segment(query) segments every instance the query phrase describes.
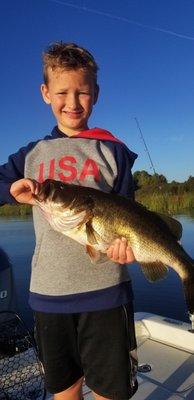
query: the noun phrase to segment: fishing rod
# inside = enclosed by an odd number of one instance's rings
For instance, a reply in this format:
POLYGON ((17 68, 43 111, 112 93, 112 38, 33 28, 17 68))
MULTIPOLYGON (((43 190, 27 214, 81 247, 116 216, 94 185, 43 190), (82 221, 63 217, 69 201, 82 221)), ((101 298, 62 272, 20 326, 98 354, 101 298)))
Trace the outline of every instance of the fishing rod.
POLYGON ((152 160, 151 157, 150 153, 144 138, 140 125, 137 118, 135 116, 134 118, 135 120, 137 125, 138 131, 139 129, 140 136, 143 142, 145 149, 146 152, 148 156, 151 166, 151 168, 154 172, 155 175, 156 173, 156 171, 152 160))

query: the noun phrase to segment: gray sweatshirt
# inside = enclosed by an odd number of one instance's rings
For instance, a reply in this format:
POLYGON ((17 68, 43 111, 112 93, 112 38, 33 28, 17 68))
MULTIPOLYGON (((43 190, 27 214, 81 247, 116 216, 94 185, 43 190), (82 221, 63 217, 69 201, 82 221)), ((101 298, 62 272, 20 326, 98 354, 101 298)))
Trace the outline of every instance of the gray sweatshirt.
MULTIPOLYGON (((101 264, 92 264, 83 246, 71 239, 53 230, 49 224, 44 218, 37 207, 33 207, 33 215, 36 240, 36 244, 32 262, 32 268, 29 301, 32 308, 37 311, 73 313, 111 308, 128 302, 132 297, 132 291, 130 279, 127 271, 127 267, 108 261, 101 264)), ((66 136, 55 127, 50 135, 21 149, 9 158, 8 163, 0 167, 0 204, 15 202, 9 192, 11 183, 23 177, 34 179, 41 182, 48 178, 79 185, 88 186, 110 193, 116 193, 128 197, 133 197, 133 181, 131 171, 134 161, 137 155, 129 150, 126 146, 107 131, 97 128, 87 130, 73 137, 66 136)))

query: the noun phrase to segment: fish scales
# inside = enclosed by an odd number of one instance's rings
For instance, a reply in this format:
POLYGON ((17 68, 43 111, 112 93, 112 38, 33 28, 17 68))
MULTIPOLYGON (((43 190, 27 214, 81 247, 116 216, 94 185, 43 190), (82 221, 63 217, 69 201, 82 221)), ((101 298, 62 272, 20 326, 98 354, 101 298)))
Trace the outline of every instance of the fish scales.
POLYGON ((115 202, 116 198, 111 201, 107 196, 104 200, 104 207, 98 207, 98 201, 94 204, 95 212, 93 219, 93 225, 95 230, 102 235, 104 239, 111 242, 116 238, 120 237, 125 237, 132 248, 134 252, 135 257, 138 262, 145 261, 145 256, 147 261, 156 261, 160 259, 165 265, 176 264, 176 272, 182 274, 182 278, 187 277, 186 276, 181 268, 179 272, 180 263, 178 258, 184 255, 180 250, 180 246, 175 243, 174 237, 169 230, 165 223, 153 213, 145 209, 136 203, 132 203, 132 208, 128 200, 122 198, 122 202, 115 202), (107 202, 108 207, 106 207, 105 202, 107 202), (113 217, 115 214, 117 218, 113 217))

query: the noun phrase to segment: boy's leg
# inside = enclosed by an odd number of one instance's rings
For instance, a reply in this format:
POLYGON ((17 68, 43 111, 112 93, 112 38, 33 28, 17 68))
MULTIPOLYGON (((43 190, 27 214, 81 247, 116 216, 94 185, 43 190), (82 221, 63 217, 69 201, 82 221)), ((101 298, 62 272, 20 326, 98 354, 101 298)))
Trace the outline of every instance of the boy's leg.
POLYGON ((78 344, 86 385, 93 391, 95 400, 123 399, 128 400, 134 394, 137 389, 137 381, 133 386, 132 377, 132 364, 130 351, 136 347, 134 324, 133 304, 131 303, 112 309, 86 313, 82 313, 79 318, 78 331, 78 344))
POLYGON ((53 400, 81 400, 82 398, 82 391, 83 377, 82 377, 70 387, 67 389, 59 393, 55 394, 53 400))
POLYGON ((83 372, 79 355, 77 343, 77 318, 76 314, 57 314, 37 312, 35 314, 35 336, 39 352, 39 357, 43 364, 45 379, 45 387, 49 393, 55 394, 54 400, 58 400, 67 399, 80 400, 81 396, 81 391, 83 376, 83 372))
POLYGON ((94 392, 92 392, 95 400, 111 400, 111 399, 106 397, 106 398, 99 395, 94 392))

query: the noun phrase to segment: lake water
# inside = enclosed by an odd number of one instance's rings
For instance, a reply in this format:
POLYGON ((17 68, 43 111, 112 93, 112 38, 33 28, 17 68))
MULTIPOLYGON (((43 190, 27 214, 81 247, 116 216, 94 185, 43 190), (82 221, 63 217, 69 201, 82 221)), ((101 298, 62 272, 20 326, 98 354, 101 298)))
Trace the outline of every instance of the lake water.
MULTIPOLYGON (((0 246, 7 254, 12 264, 17 302, 17 308, 19 313, 29 327, 31 327, 33 319, 31 310, 28 305, 28 291, 30 278, 31 262, 32 255, 35 242, 33 226, 31 218, 8 218, 0 217, 0 246)), ((137 264, 133 264, 128 267, 133 282, 135 311, 146 311, 162 315, 168 317, 188 321, 187 310, 184 298, 181 281, 177 274, 170 268, 167 278, 156 283, 149 283, 144 276, 137 264)), ((175 217, 183 224, 183 230, 182 245, 192 258, 194 258, 194 212, 187 215, 180 215, 175 217)))

